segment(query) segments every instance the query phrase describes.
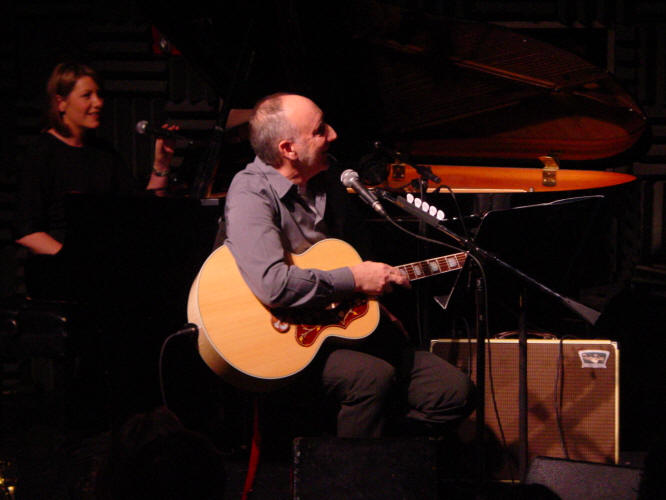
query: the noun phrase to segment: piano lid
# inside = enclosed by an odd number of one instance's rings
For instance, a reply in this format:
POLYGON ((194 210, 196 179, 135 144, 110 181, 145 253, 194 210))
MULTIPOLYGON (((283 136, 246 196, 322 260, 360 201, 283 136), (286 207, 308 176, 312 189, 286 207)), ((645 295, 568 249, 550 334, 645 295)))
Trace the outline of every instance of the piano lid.
POLYGON ((218 2, 212 5, 196 1, 185 2, 161 1, 159 10, 149 1, 153 22, 205 75, 231 107, 249 107, 260 96, 281 90, 305 93, 315 99, 327 113, 327 119, 340 133, 338 156, 354 158, 378 138, 416 157, 441 162, 447 158, 522 159, 552 154, 562 160, 593 160, 619 155, 635 144, 647 128, 645 116, 636 103, 607 72, 562 49, 494 25, 431 16, 370 1, 312 2, 301 0, 262 2, 218 2))

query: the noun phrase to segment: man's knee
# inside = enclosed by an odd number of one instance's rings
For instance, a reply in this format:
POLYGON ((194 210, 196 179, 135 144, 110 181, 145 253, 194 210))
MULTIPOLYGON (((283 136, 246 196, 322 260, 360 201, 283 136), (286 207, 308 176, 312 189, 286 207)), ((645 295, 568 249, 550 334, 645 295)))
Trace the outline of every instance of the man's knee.
POLYGON ((327 361, 323 376, 324 385, 338 393, 338 397, 344 400, 349 401, 369 398, 380 399, 385 398, 394 384, 396 377, 395 368, 384 360, 360 352, 343 350, 333 352, 327 361))
POLYGON ((375 399, 384 399, 391 390, 394 385, 396 378, 395 368, 385 361, 375 358, 369 363, 358 369, 352 388, 352 391, 357 398, 363 398, 367 397, 375 399))
POLYGON ((452 401, 455 407, 459 408, 459 417, 466 417, 470 415, 475 408, 476 398, 476 387, 469 377, 464 374, 465 373, 460 372, 460 377, 455 386, 452 397, 452 401))
POLYGON ((449 390, 450 394, 451 402, 464 407, 470 401, 474 400, 475 386, 469 377, 457 368, 454 373, 449 373, 447 378, 449 382, 450 386, 449 390))
POLYGON ((410 389, 410 402, 414 409, 413 413, 426 420, 433 421, 446 421, 468 416, 473 410, 475 405, 475 386, 467 375, 452 365, 427 353, 422 353, 421 368, 410 389))

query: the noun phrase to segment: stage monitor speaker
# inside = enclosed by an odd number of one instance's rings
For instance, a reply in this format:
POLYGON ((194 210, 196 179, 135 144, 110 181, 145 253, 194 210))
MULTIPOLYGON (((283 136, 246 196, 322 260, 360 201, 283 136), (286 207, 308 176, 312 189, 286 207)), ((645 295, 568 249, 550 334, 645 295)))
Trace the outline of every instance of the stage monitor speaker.
POLYGON ((536 457, 532 462, 528 471, 526 483, 543 485, 562 500, 594 499, 617 500, 631 500, 637 498, 641 479, 641 470, 637 468, 566 460, 543 457, 536 457))
MULTIPOLYGON (((528 460, 541 456, 613 464, 619 461, 619 351, 616 343, 606 340, 555 340, 529 339, 527 348, 528 436, 528 460)), ((500 457, 492 464, 495 478, 516 478, 519 443, 519 363, 517 339, 494 339, 486 342, 485 423, 491 439, 497 446, 500 457), (504 434, 504 444, 501 438, 500 423, 504 434)), ((431 341, 431 351, 462 369, 476 379, 476 342, 460 339, 440 339, 431 341)))
POLYGON ((437 467, 436 463, 437 441, 425 438, 344 439, 340 438, 295 438, 293 445, 293 462, 292 491, 294 500, 318 500, 324 498, 328 500, 435 500, 437 496, 437 467))

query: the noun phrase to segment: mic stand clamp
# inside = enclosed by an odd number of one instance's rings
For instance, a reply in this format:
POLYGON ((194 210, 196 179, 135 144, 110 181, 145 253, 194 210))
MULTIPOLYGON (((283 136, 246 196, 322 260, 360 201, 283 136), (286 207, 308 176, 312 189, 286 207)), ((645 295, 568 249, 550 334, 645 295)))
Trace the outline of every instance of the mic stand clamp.
POLYGON ((427 181, 431 181, 437 184, 441 184, 441 178, 432 172, 432 170, 429 166, 414 164, 416 165, 411 165, 418 173, 426 184, 427 187, 427 181))

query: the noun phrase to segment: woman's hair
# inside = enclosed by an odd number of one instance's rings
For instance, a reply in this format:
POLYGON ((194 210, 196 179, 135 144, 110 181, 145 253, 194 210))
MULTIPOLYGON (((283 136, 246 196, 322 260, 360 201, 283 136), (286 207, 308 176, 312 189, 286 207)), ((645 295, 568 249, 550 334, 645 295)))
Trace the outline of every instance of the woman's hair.
POLYGON ((72 63, 61 63, 56 66, 52 72, 47 82, 46 89, 48 100, 48 106, 46 114, 47 128, 53 128, 61 135, 65 137, 70 137, 72 133, 68 126, 63 121, 62 114, 59 110, 58 105, 58 96, 65 98, 71 93, 78 80, 82 77, 86 76, 91 77, 101 88, 101 82, 97 73, 90 67, 84 64, 71 62, 72 63))

